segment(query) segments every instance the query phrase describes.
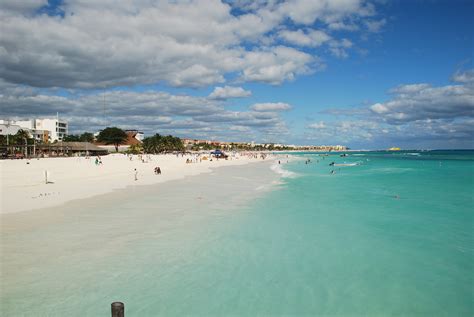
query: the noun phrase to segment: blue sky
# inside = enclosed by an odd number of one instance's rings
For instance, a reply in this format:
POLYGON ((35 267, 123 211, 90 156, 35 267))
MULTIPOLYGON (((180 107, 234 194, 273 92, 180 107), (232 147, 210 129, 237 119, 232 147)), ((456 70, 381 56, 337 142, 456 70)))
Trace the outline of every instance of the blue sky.
POLYGON ((3 31, 0 37, 0 99, 3 118, 20 118, 59 115, 69 120, 71 132, 95 131, 110 125, 143 130, 148 136, 156 133, 231 141, 247 141, 301 144, 343 144, 353 148, 374 149, 398 146, 405 148, 474 148, 474 43, 473 24, 474 2, 461 0, 401 1, 364 0, 278 1, 160 1, 144 0, 115 2, 111 0, 50 1, 36 0, 21 2, 6 0, 0 11, 0 25, 3 31))

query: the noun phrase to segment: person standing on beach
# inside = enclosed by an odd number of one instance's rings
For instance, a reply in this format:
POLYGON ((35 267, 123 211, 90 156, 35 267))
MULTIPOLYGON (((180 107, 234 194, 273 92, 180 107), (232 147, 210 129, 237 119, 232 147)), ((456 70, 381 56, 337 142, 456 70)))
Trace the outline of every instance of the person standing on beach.
POLYGON ((138 179, 138 172, 136 168, 134 169, 134 173, 135 181, 139 180, 138 179))

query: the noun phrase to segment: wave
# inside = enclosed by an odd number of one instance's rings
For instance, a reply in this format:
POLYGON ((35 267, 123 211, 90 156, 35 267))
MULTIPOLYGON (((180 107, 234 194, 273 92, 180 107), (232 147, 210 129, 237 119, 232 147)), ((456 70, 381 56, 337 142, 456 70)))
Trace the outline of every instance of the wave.
POLYGON ((334 164, 334 166, 342 166, 346 167, 353 166, 357 166, 361 164, 357 163, 340 163, 338 164, 334 164))
POLYGON ((412 172, 417 170, 413 168, 409 168, 391 167, 387 167, 383 168, 376 168, 371 170, 371 172, 382 173, 399 173, 412 172))
POLYGON ((289 178, 296 177, 297 175, 296 173, 286 170, 281 167, 281 164, 278 164, 278 162, 276 162, 270 166, 270 169, 285 178, 289 178))

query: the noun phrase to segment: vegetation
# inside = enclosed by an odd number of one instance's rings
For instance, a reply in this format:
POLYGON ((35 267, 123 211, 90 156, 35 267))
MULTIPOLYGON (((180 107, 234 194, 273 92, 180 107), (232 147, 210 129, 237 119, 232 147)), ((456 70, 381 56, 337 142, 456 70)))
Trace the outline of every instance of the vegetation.
POLYGON ((28 147, 34 145, 35 141, 30 135, 28 131, 20 129, 15 135, 0 135, 0 144, 2 147, 2 155, 7 155, 8 153, 12 154, 13 153, 21 153, 27 155, 28 151, 28 147))
POLYGON ((7 141, 8 141, 8 145, 12 146, 13 145, 23 146, 26 144, 33 144, 34 142, 33 138, 29 136, 31 135, 25 130, 21 130, 21 129, 14 135, 9 135, 8 137, 5 135, 1 135, 0 138, 0 144, 4 146, 7 145, 7 141))
POLYGON ((232 143, 228 144, 220 145, 205 143, 200 143, 192 145, 191 150, 195 151, 204 150, 222 149, 222 150, 245 151, 262 151, 285 150, 293 150, 290 147, 282 145, 275 145, 270 143, 268 144, 259 144, 253 145, 249 143, 232 143))
POLYGON ((68 135, 63 138, 63 141, 66 142, 92 142, 94 141, 94 137, 92 133, 88 132, 85 132, 80 135, 68 135))
POLYGON ((85 132, 81 134, 80 137, 79 136, 81 142, 92 142, 94 141, 94 137, 93 133, 87 132, 85 132))
POLYGON ((131 154, 139 154, 143 152, 143 146, 140 144, 134 144, 129 147, 129 148, 126 152, 126 153, 131 154))
POLYGON ((154 136, 145 138, 143 141, 143 148, 146 153, 154 153, 152 154, 167 152, 172 152, 179 151, 181 152, 185 150, 184 145, 180 138, 169 135, 167 136, 163 136, 159 134, 155 134, 154 136))
POLYGON ((106 129, 102 130, 99 134, 97 138, 98 141, 107 144, 107 145, 112 144, 115 146, 116 152, 118 152, 118 148, 120 144, 124 142, 127 138, 127 134, 123 130, 116 127, 107 127, 106 129))
POLYGON ((211 144, 205 143, 197 143, 199 144, 194 144, 191 149, 191 150, 195 151, 204 150, 212 150, 216 148, 216 146, 211 144))

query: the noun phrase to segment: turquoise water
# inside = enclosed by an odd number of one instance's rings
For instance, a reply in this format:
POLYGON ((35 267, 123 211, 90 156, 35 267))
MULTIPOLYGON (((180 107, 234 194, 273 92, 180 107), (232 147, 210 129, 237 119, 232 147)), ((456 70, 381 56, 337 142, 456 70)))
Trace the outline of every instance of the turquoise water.
POLYGON ((188 315, 211 316, 303 316, 474 316, 474 151, 438 151, 434 152, 361 152, 342 157, 333 153, 326 157, 301 153, 280 161, 286 175, 272 190, 251 197, 264 177, 251 171, 251 167, 239 167, 238 176, 226 175, 225 168, 204 181, 190 178, 178 184, 182 201, 172 208, 176 187, 161 188, 158 195, 145 191, 100 203, 100 209, 93 203, 70 204, 69 209, 83 208, 81 215, 58 210, 62 221, 40 225, 20 233, 12 232, 2 237, 3 255, 10 254, 9 261, 3 260, 2 316, 15 316, 38 309, 37 316, 108 316, 111 301, 120 300, 126 303, 126 316, 177 316, 188 315), (357 166, 328 166, 332 163, 357 163, 357 166), (238 192, 249 198, 241 200, 234 198, 238 192), (219 181, 227 178, 227 185, 219 181))

